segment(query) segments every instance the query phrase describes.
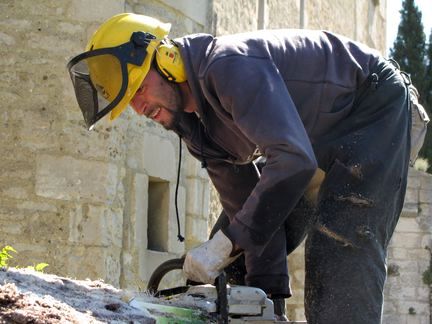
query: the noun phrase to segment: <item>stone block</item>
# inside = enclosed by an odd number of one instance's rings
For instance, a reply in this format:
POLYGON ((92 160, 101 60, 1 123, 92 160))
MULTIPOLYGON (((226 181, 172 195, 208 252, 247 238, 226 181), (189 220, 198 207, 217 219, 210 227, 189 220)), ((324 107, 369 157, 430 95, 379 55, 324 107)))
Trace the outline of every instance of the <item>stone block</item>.
POLYGON ((54 205, 47 202, 37 202, 28 200, 17 204, 17 208, 22 209, 33 211, 34 210, 38 211, 53 212, 57 212, 58 208, 54 205))
POLYGON ((401 292, 400 298, 406 300, 413 300, 417 298, 417 288, 413 287, 404 287, 401 292))
POLYGON ((0 221, 10 222, 14 222, 21 221, 25 219, 25 213, 19 212, 17 210, 13 209, 9 210, 5 208, 0 208, 0 221))
POLYGON ((140 173, 136 173, 133 177, 131 192, 131 225, 133 229, 131 234, 132 236, 131 241, 134 242, 133 247, 136 249, 147 249, 147 231, 148 225, 147 221, 148 209, 148 176, 144 174, 140 173))
POLYGON ((389 259, 394 260, 394 259, 398 260, 402 260, 407 258, 409 254, 409 252, 407 249, 403 248, 397 248, 392 246, 392 244, 390 244, 390 249, 389 247, 388 253, 389 259))
MULTIPOLYGON (((3 237, 2 241, 3 241, 5 236, 16 235, 20 235, 24 233, 22 224, 12 222, 10 221, 4 222, 0 221, 0 233, 2 233, 2 235, 0 235, 1 236, 3 237)), ((11 245, 13 243, 5 242, 0 242, 0 249, 3 247, 2 244, 7 244, 11 245)))
POLYGON ((68 215, 63 212, 55 212, 57 213, 47 212, 31 211, 23 210, 26 222, 22 222, 24 231, 23 234, 23 241, 32 243, 36 245, 64 244, 67 240, 69 228, 68 227, 68 215))
POLYGON ((203 200, 202 204, 203 212, 202 217, 206 218, 207 219, 209 215, 210 211, 210 186, 208 182, 207 181, 203 181, 203 200))
POLYGON ((66 16, 71 19, 75 20, 91 22, 97 21, 101 23, 105 20, 114 15, 124 12, 124 0, 103 0, 99 1, 89 2, 85 0, 74 0, 69 5, 66 10, 66 16))
MULTIPOLYGON (((290 305, 289 303, 290 307, 291 305, 290 309, 294 309, 298 307, 303 302, 304 298, 304 296, 302 296, 292 289, 292 291, 293 295, 289 298, 290 305)), ((290 318, 291 320, 291 317, 290 318)))
POLYGON ((298 269, 294 271, 290 271, 290 272, 295 280, 299 282, 304 283, 305 275, 305 270, 303 269, 298 269))
POLYGON ((8 34, 1 32, 0 33, 0 45, 7 46, 12 46, 16 44, 15 38, 8 34))
MULTIPOLYGON (((17 19, 17 16, 13 17, 9 16, 10 17, 3 17, 5 18, 0 21, 0 26, 7 27, 8 27, 12 30, 18 31, 21 30, 25 30, 31 28, 32 22, 31 20, 25 19, 17 19)), ((6 10, 2 10, 2 12, 6 12, 6 10)), ((1 11, 1 6, 0 9, 1 11)))
POLYGON ((427 173, 422 172, 421 174, 420 181, 421 188, 425 190, 429 190, 432 191, 432 175, 427 173))
POLYGON ((122 273, 120 285, 121 288, 127 291, 143 291, 146 289, 146 285, 143 284, 138 274, 138 254, 134 251, 129 251, 123 248, 122 257, 122 261, 121 265, 122 269, 122 273))
POLYGON ((386 314, 393 314, 395 313, 397 309, 393 302, 389 300, 385 299, 383 307, 383 311, 384 317, 383 319, 386 318, 386 314))
POLYGON ((415 188, 408 188, 406 192, 405 198, 404 201, 405 204, 416 204, 418 203, 419 195, 419 189, 415 188))
POLYGON ((206 169, 201 167, 201 162, 197 159, 193 157, 190 153, 186 153, 185 156, 185 173, 186 177, 193 178, 200 178, 209 181, 208 175, 206 169))
POLYGON ((423 174, 423 172, 420 172, 412 168, 409 168, 408 177, 407 188, 418 189, 421 187, 421 181, 423 174))
POLYGON ((400 274, 401 273, 418 273, 419 271, 419 267, 417 262, 401 260, 402 261, 398 261, 397 264, 399 267, 400 274))
POLYGON ((112 212, 108 206, 103 206, 87 205, 77 206, 76 209, 71 211, 70 216, 70 222, 69 241, 74 244, 79 244, 85 246, 114 246, 121 247, 122 243, 122 215, 117 214, 112 212))
POLYGON ((406 218, 402 217, 404 218, 400 218, 397 227, 399 232, 406 233, 419 233, 423 231, 419 228, 419 225, 416 219, 417 218, 406 218))
POLYGON ((54 35, 47 34, 43 34, 32 32, 27 36, 31 39, 38 39, 38 42, 32 42, 30 41, 28 46, 34 50, 43 52, 67 55, 71 55, 75 50, 75 43, 69 39, 65 39, 62 43, 62 46, 58 46, 59 39, 59 35, 53 34, 54 35))
POLYGON ((421 301, 422 302, 428 302, 430 297, 430 288, 425 285, 424 287, 420 287, 416 288, 416 294, 417 300, 421 301))
POLYGON ((24 199, 28 198, 30 194, 30 189, 26 186, 12 185, 1 189, 1 192, 4 196, 15 199, 24 199))
MULTIPOLYGON (((19 130, 19 137, 22 142, 22 146, 32 151, 37 152, 44 149, 44 150, 48 149, 53 150, 59 147, 58 134, 52 130, 50 125, 52 121, 40 114, 34 111, 28 114, 27 118, 22 121, 22 126, 19 130)), ((34 105, 39 105, 36 98, 34 98, 34 105)))
POLYGON ((424 234, 421 238, 421 244, 420 242, 421 248, 425 248, 427 247, 431 248, 432 246, 432 237, 430 233, 426 233, 428 234, 424 234))
POLYGON ((421 238, 418 234, 414 233, 405 233, 395 232, 392 239, 392 243, 391 243, 393 247, 404 248, 421 248, 421 238))
MULTIPOLYGON (((17 168, 10 166, 7 167, 8 172, 0 175, 1 178, 5 178, 14 179, 12 178, 18 179, 29 180, 32 176, 32 170, 28 169, 26 168, 28 167, 17 168)), ((19 164, 19 161, 16 161, 16 164, 19 164)))
POLYGON ((432 218, 432 204, 426 203, 423 203, 419 204, 419 212, 421 217, 430 218, 432 218))
MULTIPOLYGON (((400 279, 401 282, 403 287, 420 287, 424 286, 421 276, 422 273, 419 271, 415 272, 401 272, 400 279)), ((418 266, 414 266, 417 267, 418 269, 418 266)))
POLYGON ((256 17, 257 9, 257 1, 242 0, 236 1, 231 1, 217 0, 213 2, 213 14, 215 14, 217 18, 214 22, 215 26, 214 26, 216 35, 223 35, 248 31, 252 31, 257 29, 257 21, 256 17), (231 23, 235 20, 235 24, 231 23))
POLYGON ((42 154, 36 158, 36 183, 35 187, 37 195, 44 197, 63 200, 88 201, 109 204, 113 202, 117 194, 118 178, 119 174, 116 166, 112 164, 96 161, 79 160, 69 156, 54 156, 42 154))
POLYGON ((209 200, 205 201, 204 197, 209 194, 208 188, 208 184, 201 180, 196 178, 187 178, 186 181, 187 192, 186 193, 186 211, 188 215, 192 215, 200 217, 208 217, 204 214, 209 212, 209 206, 204 206, 204 203, 208 203, 209 200))
MULTIPOLYGON (((416 260, 421 264, 425 262, 429 262, 430 258, 430 252, 426 249, 426 245, 430 247, 430 245, 424 244, 421 248, 417 249, 409 250, 413 252, 412 253, 409 258, 409 259, 416 260)), ((425 236, 427 237, 423 237, 422 241, 423 243, 425 239, 430 239, 430 235, 425 236)))
POLYGON ((121 270, 121 252, 120 248, 114 248, 110 247, 110 249, 108 253, 107 254, 105 261, 105 273, 104 281, 105 281, 112 285, 116 287, 120 287, 120 276, 122 271, 121 270))
MULTIPOLYGON (((344 1, 306 1, 305 10, 305 15, 307 15, 307 24, 305 28, 330 30, 337 33, 344 35, 351 38, 355 38, 355 24, 346 24, 345 20, 356 21, 355 15, 357 9, 354 2, 344 1), (335 16, 341 17, 342 16, 346 19, 330 19, 330 17, 337 17, 335 16)), ((361 25, 365 26, 368 24, 362 21, 361 25)))
POLYGON ((429 232, 432 227, 432 204, 420 204, 419 209, 419 213, 417 219, 419 223, 420 228, 425 232, 429 232))
POLYGON ((187 247, 192 247, 197 244, 206 241, 208 238, 207 221, 204 219, 191 216, 187 216, 186 219, 186 235, 185 235, 187 243, 187 247))
POLYGON ((302 305, 300 305, 300 306, 296 308, 294 314, 295 312, 295 320, 301 322, 299 323, 304 322, 306 323, 306 317, 305 319, 304 309, 302 305))
POLYGON ((400 217, 403 218, 414 218, 416 217, 418 213, 419 207, 418 203, 405 203, 403 206, 400 217))
POLYGON ((430 256, 429 252, 423 247, 419 247, 417 248, 411 248, 407 249, 403 248, 391 248, 389 251, 389 259, 394 260, 397 264, 397 260, 405 260, 414 261, 425 260, 429 260, 430 256))
MULTIPOLYGON (((177 254, 185 252, 185 243, 179 241, 177 236, 178 234, 177 217, 175 207, 175 184, 171 184, 170 187, 169 217, 168 232, 168 252, 177 254)), ((180 234, 187 239, 186 218, 186 190, 183 186, 179 186, 178 191, 178 214, 180 222, 180 234)))
POLYGON ((163 137, 148 133, 141 137, 133 137, 129 139, 132 141, 128 143, 127 158, 127 165, 131 168, 148 175, 152 177, 158 178, 169 181, 175 181, 177 174, 177 166, 178 158, 175 153, 176 152, 174 144, 168 139, 163 137))
POLYGON ((299 1, 293 1, 273 0, 269 0, 266 7, 268 12, 267 23, 264 27, 264 29, 292 28, 301 28, 300 21, 300 5, 299 1))
POLYGON ((407 315, 409 320, 406 324, 417 323, 419 322, 414 322, 418 317, 424 315, 429 314, 429 309, 430 307, 428 303, 419 302, 412 300, 404 300, 398 303, 398 313, 400 314, 407 315), (414 315, 409 314, 409 309, 412 307, 416 314, 414 315))
POLYGON ((421 203, 425 203, 432 204, 432 190, 426 190, 420 189, 419 192, 419 202, 421 203))
POLYGON ((67 260, 66 266, 64 270, 68 276, 80 279, 86 279, 88 278, 92 280, 98 279, 102 279, 108 283, 118 287, 120 274, 118 266, 114 265, 115 263, 120 264, 120 250, 110 247, 106 248, 98 247, 90 247, 76 246, 68 248, 65 252, 65 256, 67 260))
POLYGON ((199 1, 189 0, 178 1, 174 0, 160 0, 164 3, 169 6, 170 6, 179 11, 184 15, 204 26, 205 26, 207 22, 207 18, 208 8, 210 5, 210 0, 203 0, 199 1))
MULTIPOLYGON (((175 258, 179 258, 179 255, 166 252, 161 252, 145 250, 141 250, 139 258, 139 276, 145 286, 147 286, 149 280, 154 270, 164 262, 175 258)), ((159 288, 163 289, 164 288, 179 286, 186 280, 181 276, 180 271, 175 272, 178 276, 175 280, 171 278, 172 279, 167 282, 164 278, 159 288)))
POLYGON ((84 36, 85 30, 81 24, 75 24, 71 22, 65 21, 63 22, 59 22, 57 26, 58 27, 58 31, 63 33, 65 34, 74 35, 78 35, 82 37, 83 34, 84 36))
POLYGON ((408 324, 408 322, 406 320, 406 316, 402 316, 398 314, 384 314, 382 319, 382 323, 385 324, 408 324))

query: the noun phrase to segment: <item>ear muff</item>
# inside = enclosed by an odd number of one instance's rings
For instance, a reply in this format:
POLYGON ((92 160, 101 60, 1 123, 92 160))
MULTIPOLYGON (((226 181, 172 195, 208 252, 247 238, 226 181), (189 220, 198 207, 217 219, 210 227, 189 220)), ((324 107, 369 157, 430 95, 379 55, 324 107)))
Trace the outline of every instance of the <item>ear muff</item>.
POLYGON ((172 42, 168 40, 163 40, 157 48, 156 52, 155 57, 156 66, 158 70, 168 81, 172 82, 179 83, 183 82, 187 80, 186 74, 182 58, 181 57, 179 48, 172 42))

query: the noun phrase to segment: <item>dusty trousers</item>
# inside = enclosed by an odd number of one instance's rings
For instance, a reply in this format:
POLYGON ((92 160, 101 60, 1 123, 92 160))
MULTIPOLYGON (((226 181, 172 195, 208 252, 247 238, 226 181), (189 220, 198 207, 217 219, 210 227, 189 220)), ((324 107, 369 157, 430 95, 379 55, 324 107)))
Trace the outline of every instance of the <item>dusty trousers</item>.
POLYGON ((381 322, 383 299, 383 288, 386 277, 386 259, 387 247, 396 225, 402 208, 406 189, 410 146, 410 114, 406 87, 404 80, 391 64, 383 60, 376 65, 373 81, 369 80, 357 93, 354 112, 314 147, 320 165, 326 172, 326 177, 321 186, 315 222, 307 237, 305 251, 306 274, 305 283, 305 310, 308 323, 365 323, 372 324, 381 322))
MULTIPOLYGON (((286 255, 293 251, 307 235, 305 250, 305 310, 308 323, 372 323, 380 323, 383 303, 383 288, 386 277, 386 250, 402 209, 405 194, 409 161, 410 139, 410 116, 406 86, 403 79, 391 64, 382 59, 372 71, 375 75, 357 90, 353 112, 344 120, 313 145, 320 169, 327 173, 321 186, 316 207, 312 208, 303 198, 287 217, 284 224, 275 234, 260 257, 247 254, 226 269, 233 282, 258 287, 270 295, 280 297, 289 297, 291 293, 286 255)), ((214 228, 213 233, 229 224, 228 218, 223 212, 214 228)))

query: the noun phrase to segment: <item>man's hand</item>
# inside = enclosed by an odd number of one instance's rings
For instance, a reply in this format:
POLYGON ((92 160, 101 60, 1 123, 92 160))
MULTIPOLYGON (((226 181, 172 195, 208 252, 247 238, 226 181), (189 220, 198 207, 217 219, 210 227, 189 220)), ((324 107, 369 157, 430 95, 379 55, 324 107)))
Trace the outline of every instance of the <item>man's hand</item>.
POLYGON ((213 284, 217 276, 222 272, 224 268, 235 260, 240 254, 240 253, 234 256, 230 256, 233 250, 233 245, 229 238, 220 230, 213 236, 213 238, 188 252, 184 261, 183 270, 188 279, 198 282, 213 284))

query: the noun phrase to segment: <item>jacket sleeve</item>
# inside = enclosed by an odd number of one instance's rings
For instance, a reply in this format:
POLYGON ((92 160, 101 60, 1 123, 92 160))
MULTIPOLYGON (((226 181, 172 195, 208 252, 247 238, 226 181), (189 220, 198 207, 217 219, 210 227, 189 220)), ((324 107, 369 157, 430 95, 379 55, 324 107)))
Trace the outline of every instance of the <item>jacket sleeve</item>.
MULTIPOLYGON (((222 58, 211 63, 202 81, 208 101, 218 101, 223 109, 230 113, 235 123, 248 139, 257 145, 267 160, 259 181, 250 193, 242 207, 235 215, 226 231, 227 235, 242 248, 260 255, 273 235, 283 223, 304 192, 317 167, 312 147, 302 122, 281 75, 272 61, 266 58, 257 58, 238 55, 222 58)), ((231 184, 223 184, 231 187, 231 191, 216 185, 222 200, 229 201, 232 191, 239 190, 231 184)), ((223 165, 209 165, 209 174, 213 180, 223 173, 223 165)), ((237 176, 234 181, 239 181, 237 176)))

